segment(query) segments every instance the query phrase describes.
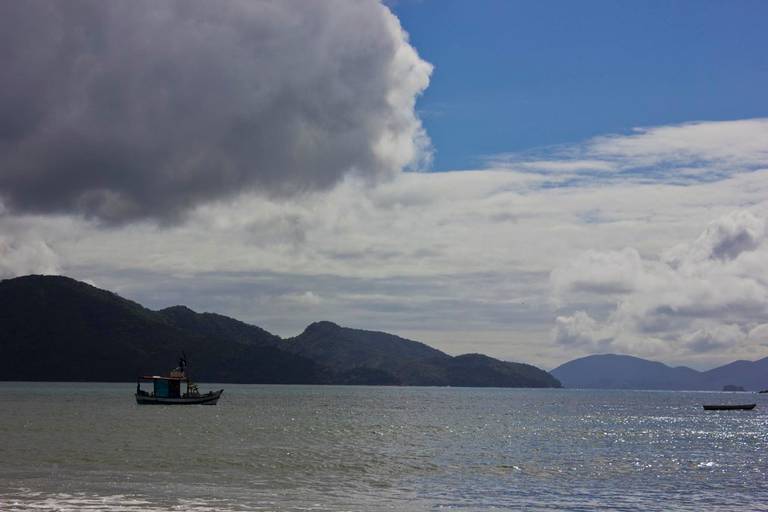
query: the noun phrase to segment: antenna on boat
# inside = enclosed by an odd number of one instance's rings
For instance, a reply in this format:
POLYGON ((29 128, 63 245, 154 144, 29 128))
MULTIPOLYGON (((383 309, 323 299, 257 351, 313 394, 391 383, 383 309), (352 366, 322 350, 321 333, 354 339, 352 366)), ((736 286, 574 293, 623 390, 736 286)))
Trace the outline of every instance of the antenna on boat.
POLYGON ((182 355, 180 359, 179 360, 179 367, 181 372, 184 372, 188 364, 186 355, 184 351, 182 351, 182 355))

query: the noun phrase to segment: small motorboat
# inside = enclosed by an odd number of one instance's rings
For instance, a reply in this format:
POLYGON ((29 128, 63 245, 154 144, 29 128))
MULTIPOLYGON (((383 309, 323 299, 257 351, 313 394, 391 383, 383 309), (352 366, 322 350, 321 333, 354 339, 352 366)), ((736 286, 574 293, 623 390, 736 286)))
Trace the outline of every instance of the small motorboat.
POLYGON ((138 379, 135 397, 138 404, 175 405, 187 404, 191 405, 198 404, 215 405, 222 394, 224 389, 201 394, 197 385, 193 383, 187 371, 187 364, 186 357, 182 356, 179 361, 179 366, 170 372, 169 376, 143 376, 138 379), (153 388, 151 392, 143 390, 141 386, 142 382, 153 382, 153 388), (183 389, 185 383, 186 391, 182 393, 183 389))
POLYGON ((725 405, 721 404, 713 405, 703 405, 704 410, 751 410, 755 408, 757 404, 743 404, 725 405))

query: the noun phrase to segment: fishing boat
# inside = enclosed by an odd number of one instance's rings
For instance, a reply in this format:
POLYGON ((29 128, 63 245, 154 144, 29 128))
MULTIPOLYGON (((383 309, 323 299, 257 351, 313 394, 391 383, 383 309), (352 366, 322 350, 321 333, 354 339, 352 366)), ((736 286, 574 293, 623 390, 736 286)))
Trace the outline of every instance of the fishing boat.
POLYGON ((755 408, 757 404, 743 404, 725 405, 721 404, 715 405, 703 405, 704 410, 751 410, 755 408))
POLYGON ((202 394, 200 393, 197 385, 193 382, 188 373, 186 357, 182 356, 179 361, 179 366, 170 372, 169 376, 142 376, 137 379, 137 387, 135 395, 137 403, 144 405, 150 404, 161 405, 180 405, 187 404, 191 405, 198 404, 215 405, 223 392, 223 389, 202 394), (142 389, 141 383, 152 382, 153 388, 152 392, 142 389))

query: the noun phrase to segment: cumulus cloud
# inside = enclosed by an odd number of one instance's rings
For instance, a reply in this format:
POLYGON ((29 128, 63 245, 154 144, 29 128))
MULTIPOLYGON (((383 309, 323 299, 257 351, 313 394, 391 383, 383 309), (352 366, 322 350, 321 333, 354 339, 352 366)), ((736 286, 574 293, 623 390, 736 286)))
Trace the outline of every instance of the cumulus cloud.
POLYGON ((583 311, 580 311, 570 316, 558 316, 555 321, 555 326, 553 329, 553 336, 556 342, 565 345, 572 345, 583 346, 591 350, 601 348, 609 345, 613 338, 613 334, 604 331, 600 324, 583 311))
POLYGON ((600 321, 595 320, 584 311, 558 317, 553 337, 557 343, 576 344, 594 349, 640 353, 657 352, 662 345, 667 353, 694 354, 727 350, 743 350, 745 343, 764 333, 764 320, 768 314, 768 280, 765 273, 765 263, 768 259, 768 231, 765 226, 768 214, 764 208, 733 211, 710 223, 696 239, 673 248, 654 258, 641 258, 636 250, 629 248, 622 251, 590 252, 560 266, 551 273, 551 283, 560 301, 566 304, 580 293, 591 293, 593 303, 599 300, 614 300, 615 307, 600 321))
POLYGON ((699 329, 689 333, 684 334, 682 338, 683 343, 691 350, 695 352, 708 352, 714 350, 727 350, 735 347, 746 339, 746 334, 739 325, 725 324, 723 325, 715 325, 699 329))
POLYGON ((756 250, 764 241, 768 232, 768 226, 764 217, 758 216, 747 210, 733 212, 710 223, 705 230, 693 243, 680 245, 672 249, 665 254, 665 258, 671 265, 676 266, 688 264, 698 264, 714 259, 724 261, 734 259, 744 252, 756 250))
POLYGON ((330 187, 350 172, 370 180, 394 175, 408 165, 421 165, 429 156, 429 141, 414 110, 415 98, 428 84, 431 68, 412 48, 395 15, 376 1, 229 0, 214 3, 201 0, 108 2, 85 0, 66 2, 0 2, 0 198, 12 212, 80 213, 113 223, 147 217, 171 220, 194 205, 249 190, 277 197, 330 187))

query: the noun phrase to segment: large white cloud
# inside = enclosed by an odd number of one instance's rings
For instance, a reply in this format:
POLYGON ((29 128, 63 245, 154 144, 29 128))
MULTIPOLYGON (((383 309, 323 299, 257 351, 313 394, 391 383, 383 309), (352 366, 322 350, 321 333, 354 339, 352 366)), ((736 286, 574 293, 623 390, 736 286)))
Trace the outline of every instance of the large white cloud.
POLYGON ((615 300, 615 306, 605 318, 597 321, 584 311, 558 317, 553 334, 556 341, 564 345, 574 344, 593 350, 609 350, 645 354, 670 354, 694 356, 701 353, 731 351, 740 354, 752 349, 763 350, 760 346, 746 347, 745 343, 754 341, 768 313, 768 253, 767 205, 733 211, 710 223, 696 240, 680 244, 656 257, 641 259, 635 249, 594 254, 589 253, 552 271, 553 284, 561 302, 586 292, 593 294, 592 301, 615 300), (605 292, 615 295, 607 298, 605 292))
POLYGON ((279 197, 332 186, 350 172, 369 180, 390 177, 410 164, 419 164, 429 157, 429 141, 414 111, 415 98, 428 85, 431 66, 419 58, 395 16, 377 1, 227 0, 219 2, 196 0, 105 2, 98 0, 54 1, 0 2, 0 197, 7 207, 16 212, 77 213, 115 222, 152 217, 168 221, 198 204, 248 190, 279 197))

